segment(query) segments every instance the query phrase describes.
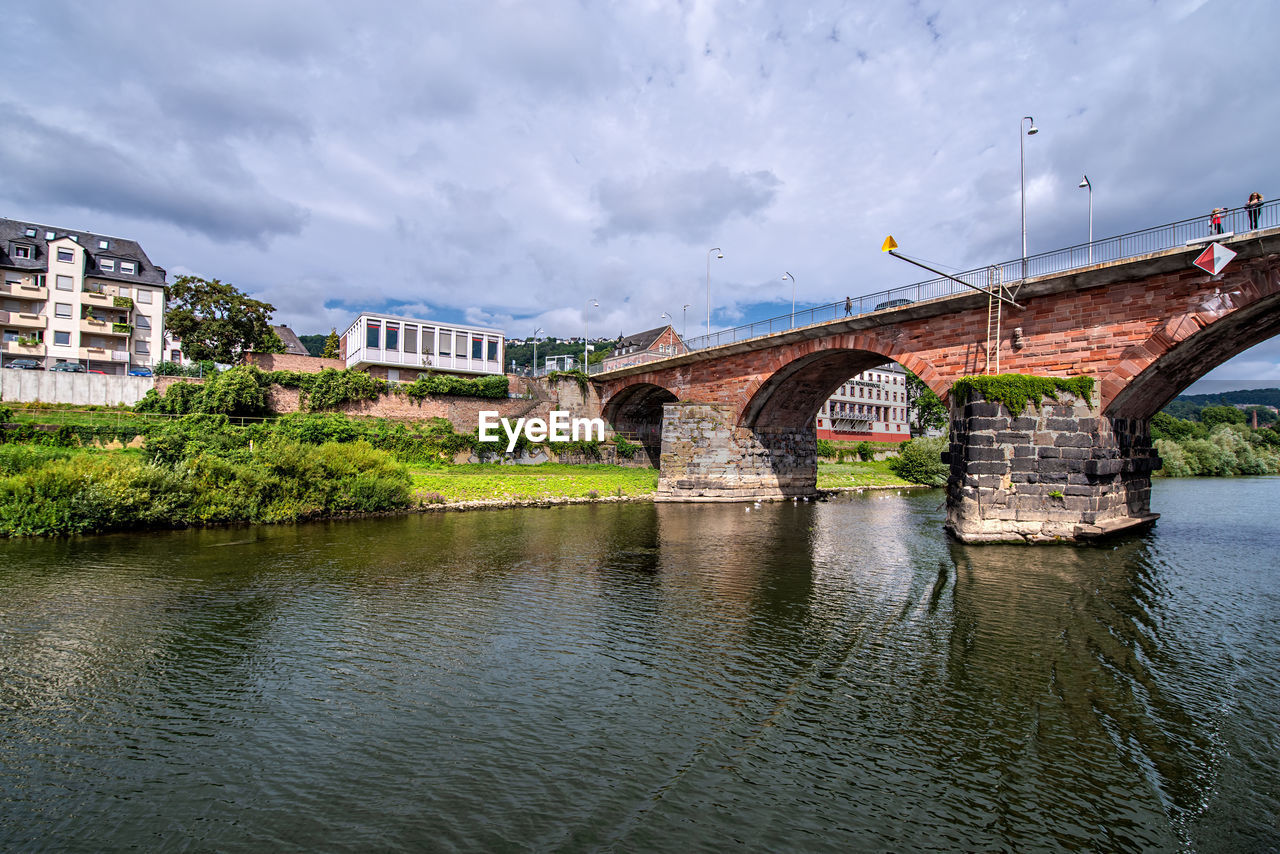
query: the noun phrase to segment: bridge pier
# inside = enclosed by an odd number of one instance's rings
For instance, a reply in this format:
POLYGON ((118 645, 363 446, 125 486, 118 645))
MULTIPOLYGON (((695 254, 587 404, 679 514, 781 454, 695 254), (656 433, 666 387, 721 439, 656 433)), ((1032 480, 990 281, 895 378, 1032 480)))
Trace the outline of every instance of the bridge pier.
POLYGON ((811 423, 805 428, 770 427, 753 429, 737 426, 737 409, 731 405, 685 403, 664 404, 663 411, 660 473, 656 501, 739 501, 816 495, 816 430, 811 423))
POLYGON ((1063 401, 1043 400, 1038 409, 1030 402, 1022 413, 1013 414, 1001 403, 984 401, 978 394, 964 404, 953 404, 950 449, 943 457, 952 466, 947 488, 948 532, 963 542, 1043 542, 1084 540, 1151 523, 1159 516, 1150 512, 1150 475, 1160 464, 1143 421, 1103 416, 1092 403, 1063 394, 1063 401))

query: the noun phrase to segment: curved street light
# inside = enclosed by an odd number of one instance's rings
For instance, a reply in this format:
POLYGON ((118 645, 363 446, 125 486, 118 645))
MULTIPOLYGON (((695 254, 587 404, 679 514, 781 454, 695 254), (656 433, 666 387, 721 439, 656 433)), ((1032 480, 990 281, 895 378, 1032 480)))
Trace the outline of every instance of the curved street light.
POLYGON ((794 328, 795 324, 795 312, 796 290, 796 281, 794 276, 788 272, 784 272, 782 279, 784 280, 791 279, 793 287, 791 318, 790 328, 794 328))
POLYGON ((1092 264, 1093 223, 1092 204, 1092 186, 1086 174, 1083 174, 1082 180, 1078 186, 1080 188, 1087 188, 1089 199, 1089 233, 1088 262, 1092 264))
POLYGON ((589 311, 591 307, 599 307, 598 300, 593 298, 587 302, 586 308, 584 311, 584 354, 583 369, 584 373, 589 373, 588 351, 589 325, 589 311))
POLYGON ((721 260, 724 257, 720 248, 716 247, 708 250, 707 257, 707 335, 709 336, 711 331, 710 326, 711 308, 710 285, 710 267, 711 253, 718 253, 716 257, 721 260))
POLYGON ((1034 120, 1031 116, 1025 116, 1020 121, 1020 160, 1021 178, 1020 182, 1021 208, 1022 252, 1022 278, 1025 279, 1027 274, 1027 240, 1025 208, 1025 163, 1024 142, 1022 132, 1023 122, 1029 122, 1030 126, 1026 131, 1027 136, 1038 134, 1038 129, 1035 125, 1034 120))

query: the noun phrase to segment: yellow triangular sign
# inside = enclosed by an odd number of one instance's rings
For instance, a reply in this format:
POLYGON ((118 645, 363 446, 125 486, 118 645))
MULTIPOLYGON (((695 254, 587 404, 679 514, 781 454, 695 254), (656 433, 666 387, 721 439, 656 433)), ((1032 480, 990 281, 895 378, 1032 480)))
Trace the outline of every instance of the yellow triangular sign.
POLYGON ((898 248, 898 244, 890 234, 885 239, 882 245, 882 252, 888 252, 898 248))

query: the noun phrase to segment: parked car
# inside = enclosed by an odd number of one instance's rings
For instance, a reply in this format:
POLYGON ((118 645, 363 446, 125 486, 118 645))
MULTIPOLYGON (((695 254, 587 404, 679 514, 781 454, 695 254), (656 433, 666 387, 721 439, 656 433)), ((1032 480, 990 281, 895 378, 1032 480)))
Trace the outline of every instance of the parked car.
POLYGON ((128 372, 128 376, 143 377, 153 377, 153 371, 149 368, 134 368, 128 372))
POLYGON ((44 370, 43 366, 37 360, 24 358, 20 358, 12 360, 5 364, 6 368, 25 370, 44 370))
POLYGON ((877 304, 874 309, 876 311, 904 306, 912 304, 913 300, 902 298, 896 298, 877 304))
POLYGON ((87 368, 77 362, 73 362, 59 361, 49 368, 50 371, 85 373, 87 368))

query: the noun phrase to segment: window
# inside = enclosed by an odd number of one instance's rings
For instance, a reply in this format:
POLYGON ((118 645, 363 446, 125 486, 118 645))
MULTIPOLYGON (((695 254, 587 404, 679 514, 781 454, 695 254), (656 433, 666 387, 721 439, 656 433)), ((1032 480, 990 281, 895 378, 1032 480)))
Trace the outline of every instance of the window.
POLYGON ((443 356, 451 356, 453 351, 452 342, 453 344, 453 332, 450 330, 445 330, 441 329, 439 333, 439 353, 443 356))
POLYGON ((170 351, 170 361, 175 363, 180 362, 181 358, 181 353, 179 349, 174 349, 170 351))
MULTIPOLYGON (((137 291, 137 302, 144 304, 151 304, 153 300, 153 293, 150 289, 138 288, 137 291)), ((122 291, 123 296, 124 291, 122 291)))
POLYGON ((19 332, 15 329, 5 329, 3 332, 3 338, 4 342, 9 343, 17 342, 19 338, 19 332))
POLYGON ((386 329, 386 338, 385 349, 390 350, 399 350, 399 337, 400 329, 399 324, 388 323, 386 329))
POLYGON ((495 339, 488 339, 488 348, 487 357, 488 361, 498 361, 498 341, 495 339))
POLYGON ((404 351, 407 353, 418 353, 418 327, 415 325, 405 325, 404 330, 404 351))
POLYGON ((140 340, 135 342, 135 353, 142 355, 149 355, 149 342, 140 340))
POLYGON ((151 327, 150 319, 145 315, 141 314, 137 314, 134 321, 134 325, 139 329, 150 329, 151 327))
POLYGON ((16 244, 14 246, 14 258, 28 259, 31 258, 31 247, 26 245, 16 244))
POLYGON ((381 325, 379 321, 367 321, 366 342, 366 347, 376 349, 380 347, 381 337, 381 325))
POLYGON ((57 248, 57 259, 59 262, 70 263, 74 261, 74 251, 68 248, 57 248))
POLYGON ((62 303, 55 303, 55 317, 62 318, 72 318, 72 307, 70 304, 62 303))
POLYGON ((99 261, 99 266, 103 271, 114 272, 115 268, 115 260, 110 258, 101 258, 99 261))
POLYGON ((46 274, 37 274, 35 277, 35 285, 38 287, 44 287, 46 284, 46 274))
POLYGON ((482 359, 483 355, 483 351, 484 339, 480 337, 472 336, 471 349, 471 359, 476 360, 482 359))
POLYGON ((70 346, 70 331, 58 331, 54 330, 54 344, 61 346, 70 346))
POLYGON ((45 240, 50 241, 56 239, 56 233, 52 231, 45 231, 45 240))
POLYGON ((74 289, 74 281, 71 276, 58 274, 56 277, 56 290, 71 291, 74 289))
POLYGON ((68 235, 69 238, 75 242, 78 242, 79 239, 77 235, 68 235))
POLYGON ((136 273, 137 269, 136 262, 122 260, 119 265, 120 273, 132 275, 136 273))
POLYGON ((104 250, 109 248, 109 241, 103 239, 98 241, 98 248, 104 250))
POLYGON ((34 228, 27 228, 24 233, 28 237, 34 238, 37 234, 37 230, 34 228))

